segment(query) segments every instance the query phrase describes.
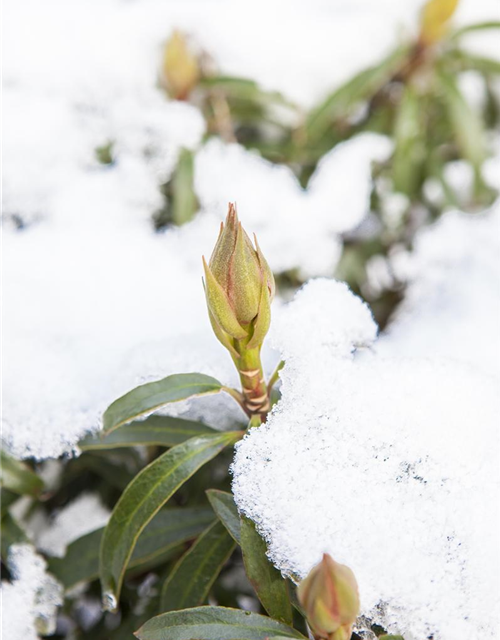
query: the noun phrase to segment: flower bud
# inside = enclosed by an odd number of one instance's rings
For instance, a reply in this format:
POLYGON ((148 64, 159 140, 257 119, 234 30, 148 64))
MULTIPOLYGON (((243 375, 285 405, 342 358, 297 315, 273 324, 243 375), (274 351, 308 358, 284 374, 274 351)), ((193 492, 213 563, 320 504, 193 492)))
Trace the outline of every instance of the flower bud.
POLYGON ((164 53, 162 73, 162 83, 169 94, 171 98, 178 100, 187 100, 189 95, 200 79, 200 68, 197 56, 193 53, 188 44, 186 36, 182 33, 175 30, 167 42, 165 48, 164 53))
POLYGON ((315 636, 332 640, 349 640, 352 633, 352 626, 359 612, 360 607, 357 582, 351 569, 334 561, 328 554, 324 554, 322 561, 313 568, 305 579, 298 586, 298 597, 307 617, 308 622, 315 636))
POLYGON ((421 27, 420 40, 426 45, 432 45, 442 39, 446 32, 448 25, 450 19, 456 10, 459 0, 428 0, 422 9, 421 20, 421 27))
POLYGON ((274 293, 274 280, 273 275, 261 252, 256 240, 256 249, 238 220, 235 206, 230 204, 226 222, 221 224, 220 234, 208 265, 204 260, 205 276, 205 289, 211 322, 218 338, 229 350, 233 339, 239 340, 248 339, 247 349, 260 347, 268 330, 270 322, 270 306, 274 293))

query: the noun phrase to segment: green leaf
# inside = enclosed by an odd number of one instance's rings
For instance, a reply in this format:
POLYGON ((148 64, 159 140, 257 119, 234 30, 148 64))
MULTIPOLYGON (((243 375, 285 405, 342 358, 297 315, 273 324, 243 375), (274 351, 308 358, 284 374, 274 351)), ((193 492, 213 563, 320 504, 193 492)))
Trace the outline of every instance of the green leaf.
POLYGON ((112 610, 116 609, 124 572, 139 536, 144 528, 157 512, 179 488, 187 480, 202 466, 213 458, 227 446, 233 444, 241 437, 242 432, 217 433, 193 438, 167 451, 142 470, 127 487, 114 509, 102 539, 100 555, 100 571, 104 608, 112 610))
POLYGON ((197 373, 190 374, 174 374, 155 382, 147 383, 135 388, 112 403, 105 412, 103 418, 103 432, 108 433, 140 416, 159 408, 166 404, 186 399, 190 397, 210 394, 220 392, 222 384, 213 377, 197 373))
POLYGON ((486 21, 484 22, 476 23, 465 26, 458 29, 450 36, 450 39, 457 39, 468 33, 476 31, 486 30, 493 29, 500 29, 500 21, 486 21))
POLYGON ((317 108, 312 110, 306 122, 306 127, 308 134, 312 140, 317 140, 329 129, 336 120, 348 117, 354 106, 370 98, 382 88, 392 77, 401 66, 408 54, 408 50, 405 46, 394 51, 377 65, 363 70, 337 89, 320 104, 317 108))
MULTIPOLYGON (((177 551, 179 546, 200 534, 213 519, 212 509, 203 507, 185 508, 167 508, 160 510, 140 535, 128 565, 128 571, 135 573, 134 569, 143 569, 145 565, 149 567, 164 561, 173 552, 177 551)), ((78 584, 94 580, 99 577, 99 551, 104 527, 85 535, 68 545, 65 556, 61 558, 49 558, 50 571, 56 576, 67 590, 78 584)))
POLYGON ((305 638, 299 632, 290 627, 265 616, 246 611, 221 607, 206 606, 167 613, 155 617, 144 624, 135 634, 140 640, 265 640, 269 637, 278 636, 289 638, 305 638))
POLYGON ((5 515, 13 504, 19 499, 19 494, 13 492, 4 488, 0 488, 0 503, 1 507, 0 512, 1 518, 5 515))
POLYGON ((473 70, 485 75, 500 75, 500 61, 492 58, 483 57, 460 50, 455 49, 446 53, 444 59, 447 63, 449 62, 459 71, 473 70))
POLYGON ((224 491, 212 489, 205 492, 214 511, 231 536, 238 545, 241 545, 241 523, 238 511, 232 494, 224 491))
POLYGON ((197 606, 205 603, 213 583, 236 546, 231 537, 220 522, 216 521, 201 534, 194 544, 180 559, 171 572, 164 584, 162 590, 160 611, 172 611, 197 606))
POLYGON ((43 488, 43 481, 25 464, 8 456, 4 451, 0 450, 1 476, 0 475, 1 487, 21 495, 27 494, 34 496, 38 495, 43 488))
POLYGON ((425 159, 427 151, 425 147, 421 121, 422 115, 422 107, 419 100, 419 96, 411 85, 407 85, 404 90, 400 105, 397 113, 394 132, 395 148, 392 165, 394 189, 411 197, 415 196, 418 189, 422 163, 425 159))
POLYGON ((171 180, 171 193, 172 221, 179 226, 191 220, 198 209, 198 204, 194 189, 194 158, 193 153, 190 149, 183 148, 180 152, 177 165, 171 180))
POLYGON ((404 640, 403 636, 399 635, 381 635, 383 636, 379 636, 378 640, 404 640))
POLYGON ((439 75, 440 83, 443 93, 444 100, 457 143, 464 157, 478 170, 485 156, 485 143, 483 127, 478 113, 471 108, 459 90, 455 79, 451 74, 441 71, 439 75))
POLYGON ((135 421, 125 425, 103 437, 98 434, 87 437, 78 443, 78 447, 84 451, 99 449, 109 449, 142 445, 155 445, 169 447, 175 446, 195 436, 216 433, 214 429, 202 423, 173 417, 153 415, 141 421, 135 421))
POLYGON ((3 562, 6 563, 9 549, 12 544, 29 542, 28 537, 11 514, 7 513, 1 520, 0 553, 3 562))
POLYGON ((287 624, 293 624, 293 616, 287 583, 280 573, 272 564, 266 556, 267 547, 265 542, 256 530, 254 523, 243 515, 241 521, 241 546, 246 574, 264 608, 271 617, 287 624))

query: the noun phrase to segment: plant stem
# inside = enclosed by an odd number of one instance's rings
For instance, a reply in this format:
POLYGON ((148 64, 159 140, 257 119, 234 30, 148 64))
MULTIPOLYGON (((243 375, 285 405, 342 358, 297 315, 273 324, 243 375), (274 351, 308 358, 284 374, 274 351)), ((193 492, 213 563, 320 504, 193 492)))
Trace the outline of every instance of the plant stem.
POLYGON ((264 376, 260 355, 260 348, 251 349, 247 349, 248 339, 238 341, 236 340, 234 345, 239 355, 238 357, 232 357, 238 370, 242 387, 243 401, 245 410, 250 417, 255 416, 259 416, 262 422, 264 422, 270 409, 270 404, 267 385, 264 376))

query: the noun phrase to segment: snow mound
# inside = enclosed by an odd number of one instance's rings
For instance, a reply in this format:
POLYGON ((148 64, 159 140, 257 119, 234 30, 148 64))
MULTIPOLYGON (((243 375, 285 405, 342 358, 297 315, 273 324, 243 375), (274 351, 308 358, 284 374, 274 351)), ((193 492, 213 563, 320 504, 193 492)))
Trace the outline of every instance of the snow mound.
POLYGON ((275 272, 297 269, 304 278, 321 275, 331 275, 340 257, 342 244, 340 234, 355 228, 370 210, 371 176, 371 163, 388 158, 391 150, 391 142, 383 136, 366 132, 338 146, 321 160, 307 190, 303 190, 290 169, 269 162, 236 144, 226 145, 215 139, 203 147, 196 157, 195 187, 203 210, 222 216, 229 201, 236 200, 241 217, 268 249, 268 261, 275 272))
POLYGON ((55 618, 58 606, 62 605, 62 589, 58 582, 50 575, 46 573, 46 561, 36 553, 31 545, 23 544, 11 545, 8 560, 9 569, 13 580, 11 584, 2 580, 2 621, 1 626, 3 638, 14 640, 38 640, 39 635, 52 635, 55 631, 55 618))
POLYGON ((393 262, 395 273, 409 283, 404 300, 388 330, 377 345, 377 351, 384 355, 425 356, 429 354, 444 356, 467 362, 491 374, 500 374, 500 225, 500 202, 490 211, 474 216, 455 211, 446 213, 438 222, 418 234, 413 252, 393 262))
POLYGON ((499 559, 499 441, 497 425, 500 412, 496 382, 464 365, 436 359, 383 358, 369 350, 348 355, 358 343, 368 346, 376 334, 368 310, 340 283, 324 280, 309 284, 282 312, 273 338, 287 359, 282 374, 282 397, 265 426, 252 430, 238 446, 233 467, 233 489, 239 509, 254 520, 267 541, 270 558, 283 573, 299 580, 326 552, 353 569, 359 582, 363 615, 410 640, 433 636, 442 640, 470 637, 494 638, 497 628, 499 559))

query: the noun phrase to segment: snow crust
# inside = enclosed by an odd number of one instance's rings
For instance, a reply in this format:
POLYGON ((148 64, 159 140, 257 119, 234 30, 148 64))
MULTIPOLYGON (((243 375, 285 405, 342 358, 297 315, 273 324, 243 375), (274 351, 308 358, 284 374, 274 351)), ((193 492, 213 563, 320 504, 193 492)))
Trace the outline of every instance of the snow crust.
POLYGON ((62 587, 51 575, 46 573, 46 562, 35 550, 31 545, 23 544, 17 544, 10 547, 8 560, 9 570, 13 579, 11 583, 4 580, 1 584, 2 608, 2 616, 1 629, 3 638, 13 640, 37 640, 40 635, 52 635, 55 630, 55 617, 57 609, 62 603, 62 587))
POLYGON ((325 551, 352 568, 359 582, 363 615, 410 640, 432 636, 440 640, 454 640, 458 637, 495 637, 498 627, 500 564, 498 541, 500 533, 498 497, 500 480, 498 422, 500 415, 497 381, 467 366, 434 357, 430 350, 426 358, 384 357, 369 347, 377 333, 368 309, 340 282, 321 280, 307 283, 275 321, 273 338, 287 360, 282 373, 282 399, 264 426, 253 430, 238 446, 233 468, 233 489, 239 509, 254 520, 267 541, 270 558, 283 573, 298 579, 304 577, 325 551))

